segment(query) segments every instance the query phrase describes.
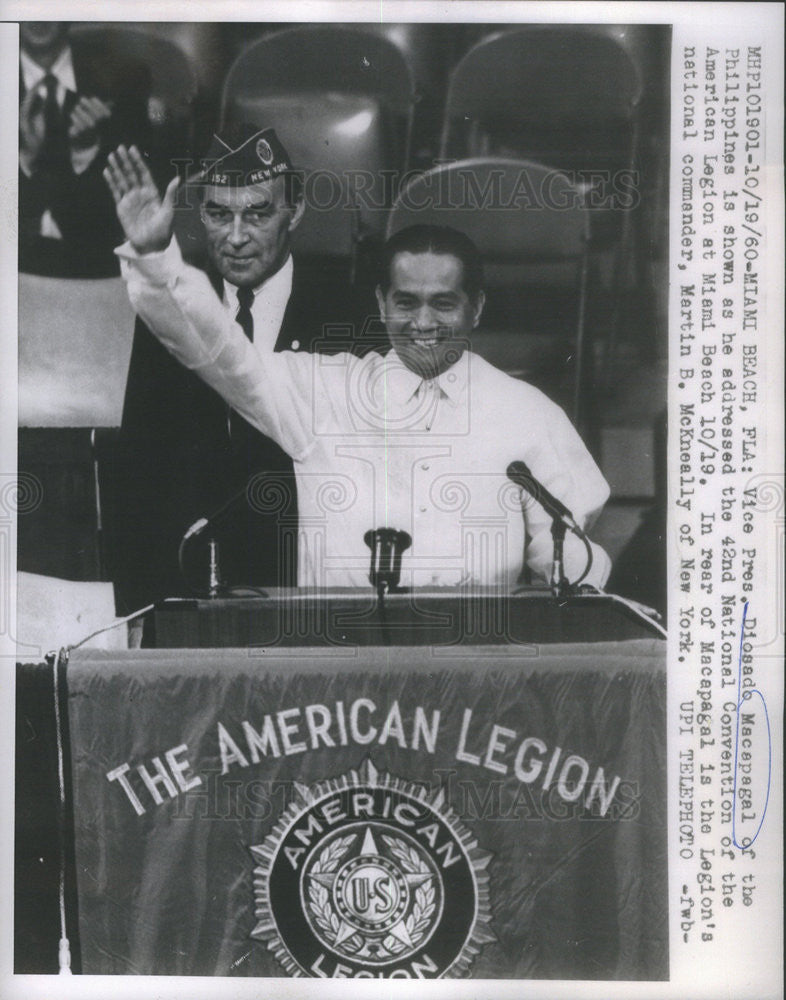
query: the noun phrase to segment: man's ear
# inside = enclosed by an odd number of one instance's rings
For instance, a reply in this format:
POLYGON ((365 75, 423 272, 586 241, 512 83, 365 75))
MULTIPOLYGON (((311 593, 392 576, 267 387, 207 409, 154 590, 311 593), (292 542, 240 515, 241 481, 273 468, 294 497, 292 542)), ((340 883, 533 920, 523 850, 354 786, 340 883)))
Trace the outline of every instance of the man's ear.
POLYGON ((375 293, 378 305, 380 317, 384 323, 386 321, 385 310, 385 297, 379 285, 376 285, 375 293))
POLYGON ((473 329, 478 326, 485 303, 486 299, 484 291, 480 290, 478 293, 475 305, 475 312, 473 324, 473 329))

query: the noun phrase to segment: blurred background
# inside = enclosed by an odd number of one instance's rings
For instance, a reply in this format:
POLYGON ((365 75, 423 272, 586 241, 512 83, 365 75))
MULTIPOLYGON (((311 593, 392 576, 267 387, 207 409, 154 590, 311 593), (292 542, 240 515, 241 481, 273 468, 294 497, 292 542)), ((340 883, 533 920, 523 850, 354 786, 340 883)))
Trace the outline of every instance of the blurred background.
MULTIPOLYGON (((487 262, 488 306, 472 348, 499 367, 544 389, 575 421, 611 486, 612 496, 592 534, 616 563, 608 589, 665 609, 665 428, 667 339, 670 28, 661 25, 339 24, 44 22, 28 35, 30 57, 65 32, 72 49, 76 91, 97 95, 107 110, 99 129, 85 138, 84 158, 95 153, 67 200, 58 176, 63 154, 53 142, 40 172, 25 165, 32 68, 20 60, 19 470, 33 500, 18 507, 18 571, 82 585, 113 581, 111 485, 114 435, 120 421, 134 322, 111 248, 121 241, 99 170, 117 141, 138 143, 158 180, 193 173, 217 125, 240 120, 274 127, 305 176, 307 209, 294 246, 299 260, 329 282, 350 282, 373 316, 374 255, 387 234, 413 221, 439 221, 463 228, 478 242, 487 262)), ((203 248, 196 204, 185 186, 176 233, 186 256, 198 262, 203 248)), ((45 119, 50 95, 38 78, 45 119)))

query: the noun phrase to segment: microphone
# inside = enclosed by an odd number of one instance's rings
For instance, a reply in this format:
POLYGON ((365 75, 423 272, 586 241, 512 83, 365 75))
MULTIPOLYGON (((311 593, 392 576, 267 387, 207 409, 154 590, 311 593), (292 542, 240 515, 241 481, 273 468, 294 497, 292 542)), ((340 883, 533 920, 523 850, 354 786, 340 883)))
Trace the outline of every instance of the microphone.
POLYGON ((529 468, 523 461, 514 461, 509 464, 506 474, 511 481, 522 488, 536 500, 552 518, 559 521, 581 538, 585 534, 567 507, 555 497, 534 477, 529 468))
MULTIPOLYGON (((210 536, 208 543, 209 549, 208 592, 210 599, 220 596, 223 586, 219 563, 219 549, 218 542, 210 536)), ((212 522, 212 518, 206 518, 202 517, 191 525, 181 539, 178 549, 178 564, 182 578, 188 583, 184 560, 184 554, 187 543, 193 538, 201 534, 212 522)))
POLYGON ((380 528, 368 531, 364 535, 364 542, 371 550, 369 580, 381 597, 386 593, 396 592, 399 588, 402 553, 411 546, 412 537, 406 532, 390 528, 380 528))
MULTIPOLYGON (((180 541, 178 549, 178 564, 181 576, 185 582, 189 582, 185 567, 184 560, 185 549, 190 540, 200 535, 208 529, 219 523, 237 502, 248 495, 249 484, 233 494, 217 509, 208 516, 199 518, 187 529, 180 541)), ((221 577, 219 558, 220 554, 218 541, 213 537, 208 537, 209 550, 208 591, 210 598, 216 597, 226 590, 221 577)), ((268 596, 261 588, 249 588, 263 596, 268 596)))
POLYGON ((527 465, 522 461, 515 461, 510 463, 507 469, 507 475, 510 480, 528 493, 539 503, 552 519, 551 533, 554 547, 550 586, 555 597, 562 597, 575 591, 575 589, 587 575, 592 565, 592 549, 588 539, 568 508, 548 491, 533 475, 527 465), (563 548, 565 534, 568 529, 575 533, 583 542, 587 551, 587 562, 582 576, 571 586, 564 573, 563 548))
POLYGON ((216 510, 207 517, 201 517, 190 526, 185 533, 181 541, 181 544, 200 534, 209 526, 220 520, 224 514, 228 512, 232 506, 247 494, 248 490, 248 484, 244 488, 233 494, 216 510))
POLYGON ((209 525, 210 521, 208 518, 202 517, 191 525, 183 536, 182 540, 183 542, 187 541, 191 538, 200 533, 209 525))
MULTIPOLYGON (((188 583, 184 560, 184 554, 187 543, 192 539, 200 535, 222 517, 245 493, 245 489, 230 497, 222 506, 208 517, 201 517, 190 526, 182 537, 178 549, 178 564, 181 576, 188 583)), ((219 558, 219 544, 212 536, 209 540, 209 557, 208 592, 211 599, 220 595, 223 586, 220 571, 219 558)))

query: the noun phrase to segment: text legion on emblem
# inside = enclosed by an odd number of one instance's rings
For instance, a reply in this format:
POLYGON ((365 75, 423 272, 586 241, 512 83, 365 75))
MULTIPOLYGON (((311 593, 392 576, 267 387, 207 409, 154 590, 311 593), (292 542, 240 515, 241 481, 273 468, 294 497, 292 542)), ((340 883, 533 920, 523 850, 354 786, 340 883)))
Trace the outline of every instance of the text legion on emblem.
POLYGON ((250 846, 258 865, 254 870, 257 924, 251 935, 264 941, 290 976, 366 978, 422 978, 457 977, 466 972, 483 945, 496 939, 488 925, 491 913, 486 868, 493 855, 481 849, 439 792, 430 794, 427 789, 377 770, 366 760, 360 769, 310 787, 296 786, 295 797, 263 844, 250 846))

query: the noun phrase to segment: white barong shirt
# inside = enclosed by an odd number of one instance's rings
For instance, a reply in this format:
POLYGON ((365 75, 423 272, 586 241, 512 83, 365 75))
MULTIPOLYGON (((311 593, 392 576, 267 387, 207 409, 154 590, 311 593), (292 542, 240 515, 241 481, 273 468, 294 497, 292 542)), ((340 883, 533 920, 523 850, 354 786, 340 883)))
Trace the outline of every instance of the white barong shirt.
MULTIPOLYGON (((390 527, 408 532, 413 540, 402 561, 402 585, 434 587, 469 585, 507 589, 517 583, 525 560, 537 578, 549 580, 552 557, 551 520, 539 504, 506 478, 508 463, 523 459, 535 477, 570 509, 580 525, 589 527, 608 496, 608 486, 581 439, 561 409, 537 389, 502 372, 469 350, 437 379, 425 380, 405 367, 395 351, 359 356, 263 351, 251 344, 217 297, 204 273, 185 264, 174 240, 162 253, 137 255, 128 242, 117 250, 133 307, 180 362, 195 371, 250 423, 272 438, 294 459, 299 511, 298 583, 310 587, 367 587, 370 555, 362 535, 371 528, 390 527)), ((261 472, 249 489, 250 501, 273 513, 282 506, 281 490, 261 472)), ((569 532, 564 545, 567 578, 575 581, 586 568, 586 551, 581 541, 569 532)), ((603 585, 611 565, 605 551, 593 544, 593 566, 586 582, 603 585)))

